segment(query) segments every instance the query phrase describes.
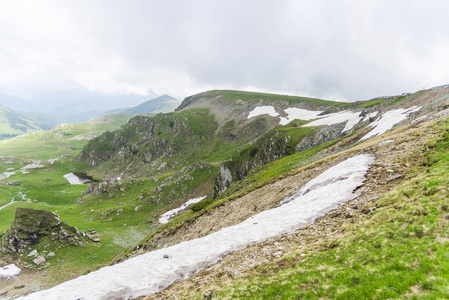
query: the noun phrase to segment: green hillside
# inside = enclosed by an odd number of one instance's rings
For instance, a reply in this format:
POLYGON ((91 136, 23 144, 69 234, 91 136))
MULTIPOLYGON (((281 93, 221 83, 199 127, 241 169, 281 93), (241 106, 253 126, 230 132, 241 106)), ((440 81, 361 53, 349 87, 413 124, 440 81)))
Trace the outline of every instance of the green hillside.
MULTIPOLYGON (((438 139, 446 131, 447 123, 441 122, 429 127, 420 119, 445 109, 446 92, 419 92, 414 95, 353 103, 347 103, 300 97, 236 91, 210 91, 186 98, 178 110, 170 113, 153 115, 111 115, 84 123, 55 126, 52 130, 28 135, 0 143, 0 174, 8 177, 0 181, 0 207, 14 201, 0 211, 0 233, 9 228, 19 207, 43 209, 57 213, 61 220, 83 231, 94 232, 96 242, 89 242, 81 248, 55 246, 44 239, 24 251, 53 251, 57 256, 45 267, 38 267, 26 256, 20 255, 15 258, 43 288, 154 249, 158 249, 212 233, 276 206, 300 186, 335 164, 358 153, 373 153, 377 158, 362 190, 364 203, 356 199, 302 230, 300 234, 265 242, 270 246, 253 245, 248 248, 254 255, 246 255, 244 251, 232 254, 216 266, 224 272, 216 273, 212 267, 198 273, 209 284, 199 287, 193 282, 186 280, 187 290, 179 291, 176 283, 162 294, 202 298, 209 290, 219 297, 253 298, 312 297, 315 290, 323 298, 356 297, 359 292, 366 297, 394 297, 408 291, 409 287, 394 285, 397 294, 377 292, 386 288, 372 278, 393 269, 391 276, 411 270, 410 261, 380 264, 381 259, 404 255, 400 243, 422 252, 433 230, 430 216, 445 211, 439 181, 433 184, 430 177, 416 177, 418 173, 439 174, 433 167, 445 160, 444 141, 438 139), (312 120, 297 119, 280 126, 281 117, 287 117, 287 108, 298 108, 325 112, 317 118, 350 113, 357 121, 351 129, 343 131, 348 121, 344 119, 328 125, 307 127, 312 120), (423 107, 409 115, 387 133, 361 143, 360 139, 372 130, 371 126, 392 110, 405 110, 415 106, 423 107), (160 216, 169 210, 179 207, 190 199, 207 196, 203 200, 183 210, 167 224, 160 223, 160 216), (62 176, 70 172, 90 175, 97 181, 86 185, 72 185, 62 176), (407 207, 399 202, 405 199, 423 199, 437 194, 438 203, 418 202, 407 207), (390 234, 398 231, 396 220, 403 219, 411 224, 407 235, 390 234), (270 106, 278 115, 261 114, 250 118, 250 112, 261 106, 270 106), (382 237, 398 249, 397 254, 383 242, 376 248, 382 237), (366 264, 351 261, 352 255, 366 264), (412 189, 417 183, 420 187, 418 193, 412 189), (404 177, 404 187, 396 186, 404 177), (305 291, 297 292, 298 283, 305 291), (230 266, 241 266, 238 272, 230 266), (395 266, 407 266, 398 271, 395 266), (345 246, 346 239, 353 242, 345 246), (370 260, 369 254, 378 258, 370 260), (382 140, 386 146, 379 146, 382 140)), ((427 282, 435 273, 430 271, 414 281, 427 282)), ((12 294, 14 288, 8 283, 0 283, 0 289, 12 294)), ((15 255, 8 253, 5 259, 12 260, 15 255)), ((30 292, 34 285, 27 283, 30 292)))
POLYGON ((47 130, 53 127, 56 123, 55 119, 49 116, 35 113, 27 112, 18 112, 5 107, 0 105, 0 139, 10 138, 24 133, 29 133, 41 130, 47 130))

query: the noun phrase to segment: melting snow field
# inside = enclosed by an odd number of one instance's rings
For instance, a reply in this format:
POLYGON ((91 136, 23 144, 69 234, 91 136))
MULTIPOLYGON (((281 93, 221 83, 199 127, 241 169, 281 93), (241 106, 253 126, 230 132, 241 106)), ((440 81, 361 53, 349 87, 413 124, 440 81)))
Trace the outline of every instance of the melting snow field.
POLYGON ((362 118, 361 116, 360 118, 360 112, 342 111, 344 112, 340 112, 327 115, 323 116, 323 118, 314 121, 303 126, 308 127, 330 125, 341 123, 347 121, 345 128, 341 131, 343 132, 347 131, 353 128, 362 118))
MULTIPOLYGON (((291 108, 287 108, 283 111, 287 114, 287 117, 280 117, 280 125, 286 125, 294 120, 298 119, 305 120, 310 120, 318 118, 323 111, 312 111, 293 107, 291 108)), ((273 117, 277 117, 280 115, 273 106, 261 106, 253 109, 248 115, 247 119, 249 119, 261 115, 267 114, 273 117)))
POLYGON ((11 264, 4 267, 0 267, 0 278, 8 278, 16 276, 20 274, 22 270, 13 264, 11 264))
POLYGON ((261 115, 267 114, 270 116, 275 117, 279 116, 279 112, 278 114, 273 106, 261 106, 255 108, 250 112, 249 113, 247 119, 261 115))
POLYGON ((203 196, 203 197, 191 199, 178 208, 168 211, 162 215, 161 216, 159 219, 159 223, 164 224, 168 223, 173 217, 175 217, 178 212, 183 210, 189 206, 189 205, 197 203, 206 198, 206 196, 203 196))
POLYGON ((116 265, 103 268, 99 270, 66 282, 47 290, 28 295, 22 299, 127 299, 157 292, 167 287, 177 280, 186 279, 200 270, 217 262, 228 253, 246 248, 251 245, 299 228, 306 225, 340 205, 358 196, 353 190, 362 185, 369 167, 374 161, 374 156, 369 154, 361 154, 348 159, 327 170, 309 182, 277 208, 271 209, 258 214, 239 224, 226 228, 202 238, 183 242, 173 246, 151 252, 135 257, 116 265))
POLYGON ((296 108, 287 108, 283 111, 289 115, 285 118, 281 117, 280 125, 286 125, 296 119, 306 120, 310 120, 318 118, 319 116, 323 111, 312 111, 304 109, 296 108))
POLYGON ((390 129, 395 125, 400 122, 406 119, 410 113, 418 111, 421 107, 413 106, 405 110, 402 108, 389 111, 384 114, 377 120, 370 124, 370 126, 375 128, 363 137, 359 140, 362 141, 384 133, 390 129))
MULTIPOLYGON (((320 115, 324 111, 313 111, 292 107, 294 108, 287 108, 283 111, 289 116, 285 117, 280 117, 280 125, 286 125, 296 119, 307 120, 319 119, 312 122, 303 126, 307 127, 329 125, 340 123, 347 121, 345 128, 341 131, 343 132, 347 131, 353 128, 362 118, 360 116, 360 112, 343 111, 343 112, 334 113, 321 116, 320 115)), ((248 115, 248 119, 261 115, 267 114, 273 117, 277 117, 280 115, 273 106, 261 106, 253 109, 248 115)))
POLYGON ((84 179, 80 178, 76 175, 73 173, 69 173, 62 176, 67 179, 71 185, 82 185, 86 183, 93 181, 89 179, 84 179))

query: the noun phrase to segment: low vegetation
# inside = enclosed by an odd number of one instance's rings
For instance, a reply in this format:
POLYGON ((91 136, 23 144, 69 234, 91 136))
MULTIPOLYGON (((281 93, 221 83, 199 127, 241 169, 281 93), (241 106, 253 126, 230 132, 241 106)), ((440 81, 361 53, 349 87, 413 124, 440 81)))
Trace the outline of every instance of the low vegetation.
POLYGON ((429 299, 441 299, 449 296, 447 285, 449 278, 448 246, 449 238, 449 207, 447 202, 449 178, 446 171, 449 166, 449 120, 436 124, 434 129, 442 133, 442 138, 432 141, 423 149, 417 149, 417 153, 427 151, 406 181, 382 198, 374 202, 377 209, 364 220, 347 224, 340 230, 344 233, 337 238, 329 238, 316 244, 311 249, 303 249, 283 258, 279 263, 262 265, 250 272, 251 277, 235 281, 231 286, 215 292, 218 298, 273 299, 311 298, 338 299, 394 299, 398 298, 429 299))
POLYGON ((303 102, 312 104, 314 106, 319 106, 323 105, 345 107, 350 107, 354 104, 351 103, 332 101, 313 98, 284 95, 264 93, 251 92, 245 91, 223 90, 214 90, 203 93, 202 96, 207 97, 220 97, 220 101, 225 101, 229 102, 239 100, 241 100, 252 103, 258 103, 263 100, 268 101, 284 101, 290 105, 299 103, 303 102))
MULTIPOLYGON (((47 275, 42 286, 48 286, 123 259, 143 249, 151 251, 153 238, 163 234, 167 237, 217 208, 254 190, 296 173, 309 163, 336 151, 349 148, 358 141, 363 130, 356 132, 364 123, 348 136, 340 138, 340 130, 334 130, 338 138, 329 142, 307 143, 306 150, 297 153, 300 141, 322 133, 319 128, 300 127, 306 122, 298 120, 285 126, 277 126, 279 121, 264 115, 249 119, 240 112, 234 120, 218 121, 210 106, 178 110, 174 113, 132 117, 120 114, 81 124, 61 125, 51 130, 0 142, 0 166, 3 172, 15 172, 0 184, 0 207, 14 199, 14 203, 0 210, 0 232, 8 229, 14 219, 14 213, 18 207, 42 209, 57 213, 63 221, 83 231, 93 232, 100 242, 90 243, 84 247, 54 245, 45 237, 20 256, 25 267, 33 271, 39 270, 26 255, 30 251, 53 251, 56 255, 45 269, 47 275), (160 214, 183 204, 187 199, 208 195, 165 225, 158 224, 160 214), (62 176, 73 171, 88 173, 100 182, 89 185, 70 185, 62 176), (225 167, 232 173, 231 184, 217 193, 218 181, 225 167)), ((289 298, 390 298, 405 297, 413 291, 420 295, 438 298, 448 295, 443 283, 448 279, 444 273, 449 266, 444 260, 449 254, 445 249, 449 237, 446 228, 449 210, 445 203, 447 179, 444 173, 448 166, 449 122, 435 125, 444 138, 419 149, 427 152, 407 182, 376 202, 378 208, 361 222, 345 224, 343 236, 320 243, 305 252, 297 251, 283 258, 283 263, 271 263, 257 267, 249 275, 214 293, 220 297, 264 299, 289 298)), ((360 104, 344 103, 309 98, 235 91, 211 91, 202 94, 218 101, 242 106, 240 99, 251 104, 274 101, 281 107, 298 103, 325 109, 329 112, 355 107, 359 109, 389 106, 382 103, 401 104, 405 98, 377 99, 360 104)))

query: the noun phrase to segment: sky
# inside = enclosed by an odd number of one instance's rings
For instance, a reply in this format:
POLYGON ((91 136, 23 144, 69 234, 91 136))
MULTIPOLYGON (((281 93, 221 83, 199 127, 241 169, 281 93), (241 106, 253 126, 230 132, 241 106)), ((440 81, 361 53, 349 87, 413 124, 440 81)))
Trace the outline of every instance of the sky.
POLYGON ((212 89, 235 89, 278 93, 345 101, 370 99, 378 96, 395 95, 449 83, 449 2, 432 0, 362 1, 308 0, 248 0, 244 1, 188 0, 0 0, 0 92, 28 99, 52 90, 81 89, 108 94, 171 95, 181 100, 186 96, 212 89))

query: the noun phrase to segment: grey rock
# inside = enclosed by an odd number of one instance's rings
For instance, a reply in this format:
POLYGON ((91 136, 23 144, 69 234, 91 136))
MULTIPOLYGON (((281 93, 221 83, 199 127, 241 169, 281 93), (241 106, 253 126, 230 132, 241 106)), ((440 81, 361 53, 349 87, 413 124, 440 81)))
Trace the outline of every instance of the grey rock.
POLYGON ((401 175, 394 175, 389 177, 385 180, 388 182, 393 181, 395 180, 404 177, 401 175))
POLYGON ((34 264, 39 265, 45 262, 46 260, 44 256, 37 256, 33 261, 34 264))

